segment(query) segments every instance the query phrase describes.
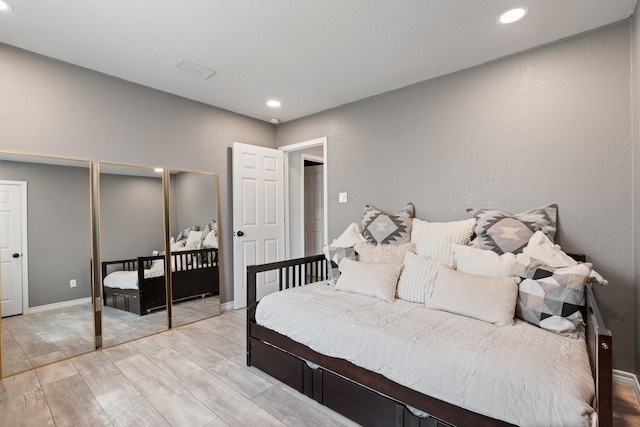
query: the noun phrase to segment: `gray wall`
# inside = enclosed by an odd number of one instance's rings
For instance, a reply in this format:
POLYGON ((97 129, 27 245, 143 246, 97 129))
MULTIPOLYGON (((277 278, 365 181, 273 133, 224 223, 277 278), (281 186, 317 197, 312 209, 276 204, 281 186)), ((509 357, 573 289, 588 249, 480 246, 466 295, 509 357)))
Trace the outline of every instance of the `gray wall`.
POLYGON ((596 289, 604 316, 615 337, 614 366, 620 370, 634 371, 635 343, 632 193, 630 66, 630 21, 619 24, 521 54, 398 90, 278 126, 278 146, 328 136, 327 153, 330 239, 335 238, 350 223, 360 219, 363 206, 368 203, 388 211, 395 211, 410 201, 415 203, 417 217, 433 221, 467 219, 466 208, 492 207, 516 213, 553 203, 559 204, 559 226, 558 241, 566 251, 586 253, 598 271, 610 280, 610 287, 596 289), (338 205, 338 192, 348 191, 349 203, 338 205))
MULTIPOLYGON (((223 110, 181 98, 0 44, 0 115, 2 122, 0 129, 0 150, 83 158, 89 160, 136 164, 178 169, 217 172, 220 177, 221 217, 219 223, 223 238, 221 244, 222 275, 221 280, 221 302, 233 300, 232 215, 229 149, 234 141, 276 148, 276 128, 272 125, 223 110)), ((203 91, 208 89, 203 81, 203 91)))
POLYGON ((216 205, 216 176, 185 172, 172 176, 172 180, 175 181, 175 189, 172 187, 172 206, 175 199, 175 205, 171 207, 171 216, 176 218, 175 228, 172 228, 172 235, 176 236, 182 230, 188 227, 195 226, 205 227, 212 220, 217 220, 216 205))
POLYGON ((109 261, 136 258, 140 256, 151 256, 154 250, 164 251, 164 223, 162 178, 157 178, 100 173, 100 203, 101 255, 102 261, 109 261))
POLYGON ((635 281, 636 285, 635 292, 635 323, 636 327, 635 342, 635 368, 636 373, 640 373, 640 218, 638 214, 640 211, 640 165, 640 131, 640 19, 637 15, 639 4, 632 19, 632 42, 631 46, 632 68, 632 101, 633 105, 632 112, 633 152, 633 162, 635 166, 633 169, 633 182, 634 220, 633 224, 634 234, 634 251, 635 281))
POLYGON ((90 260, 91 256, 90 199, 90 171, 86 163, 86 168, 6 161, 1 161, 0 166, 0 180, 27 181, 28 280, 29 292, 29 307, 34 307, 77 299, 91 297, 90 260), (70 288, 70 282, 74 278, 77 282, 77 288, 70 288))

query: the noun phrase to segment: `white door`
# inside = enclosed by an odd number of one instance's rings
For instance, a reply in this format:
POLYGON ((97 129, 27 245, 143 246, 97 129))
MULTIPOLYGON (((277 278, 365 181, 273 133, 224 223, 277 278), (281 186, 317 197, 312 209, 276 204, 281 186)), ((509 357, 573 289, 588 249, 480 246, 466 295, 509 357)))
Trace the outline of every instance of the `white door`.
MULTIPOLYGON (((284 260, 285 250, 284 197, 284 181, 283 152, 279 150, 238 143, 233 144, 233 211, 234 257, 234 309, 242 308, 247 306, 246 266, 284 260)), ((259 275, 257 287, 258 298, 278 290, 279 286, 275 272, 259 275)))
POLYGON ((323 183, 324 179, 323 169, 324 165, 304 166, 304 204, 305 202, 304 216, 305 256, 317 255, 322 253, 324 238, 324 209, 323 205, 324 197, 324 187, 323 183))
POLYGON ((22 314, 23 305, 22 270, 23 256, 22 237, 24 225, 22 223, 23 214, 22 210, 23 204, 23 188, 26 189, 26 183, 20 182, 10 183, 6 181, 0 184, 0 242, 1 300, 1 307, 2 317, 22 314))

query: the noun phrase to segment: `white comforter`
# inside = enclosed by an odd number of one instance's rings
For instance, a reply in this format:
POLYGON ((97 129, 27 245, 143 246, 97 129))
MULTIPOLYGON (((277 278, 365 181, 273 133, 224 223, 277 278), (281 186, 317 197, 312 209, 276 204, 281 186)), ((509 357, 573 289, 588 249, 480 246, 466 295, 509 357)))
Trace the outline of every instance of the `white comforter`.
MULTIPOLYGON (((137 269, 133 271, 116 271, 107 275, 104 280, 104 285, 111 288, 128 289, 133 289, 131 290, 139 289, 138 278, 138 274, 137 269)), ((164 271, 155 269, 144 269, 144 279, 149 278, 164 276, 164 271)))
POLYGON ((458 315, 428 309, 421 305, 397 299, 392 303, 369 297, 334 290, 326 284, 316 284, 267 295, 261 300, 256 311, 257 323, 291 338, 325 355, 345 359, 361 367, 377 372, 394 381, 415 390, 464 408, 521 426, 589 426, 594 389, 585 342, 555 335, 519 320, 514 326, 498 326, 458 315))

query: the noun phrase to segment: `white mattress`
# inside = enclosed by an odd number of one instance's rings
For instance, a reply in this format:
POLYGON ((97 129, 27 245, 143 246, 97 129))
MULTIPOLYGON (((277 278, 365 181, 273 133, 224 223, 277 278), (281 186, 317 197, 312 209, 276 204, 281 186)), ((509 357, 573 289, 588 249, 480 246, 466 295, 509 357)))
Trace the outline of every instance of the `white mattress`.
MULTIPOLYGON (((104 285, 111 288, 126 289, 139 289, 138 280, 138 274, 137 269, 133 271, 116 271, 107 275, 104 280, 104 285)), ((147 278, 159 277, 164 275, 164 270, 146 269, 144 271, 144 277, 147 278)))
POLYGON ((291 338, 325 355, 345 359, 361 367, 377 372, 394 381, 417 391, 476 412, 521 426, 590 426, 594 388, 585 342, 555 335, 522 321, 516 321, 516 325, 501 327, 454 314, 427 309, 422 305, 397 299, 392 303, 369 297, 334 290, 326 284, 317 284, 270 294, 261 300, 256 311, 257 323, 291 338))

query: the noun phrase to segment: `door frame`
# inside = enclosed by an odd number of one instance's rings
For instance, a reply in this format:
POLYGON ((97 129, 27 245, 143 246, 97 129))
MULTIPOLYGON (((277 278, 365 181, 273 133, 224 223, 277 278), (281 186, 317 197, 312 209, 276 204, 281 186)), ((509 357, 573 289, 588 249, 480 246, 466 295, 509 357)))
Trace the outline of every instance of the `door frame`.
MULTIPOLYGON (((324 193, 323 198, 324 220, 323 229, 324 227, 323 245, 328 244, 328 150, 327 137, 321 137, 293 144, 277 147, 284 152, 284 179, 285 189, 284 193, 285 201, 285 240, 286 244, 285 251, 285 258, 290 259, 291 233, 290 226, 289 209, 290 205, 289 194, 290 187, 289 182, 289 153, 304 150, 312 147, 323 146, 323 162, 324 166, 323 171, 323 181, 324 193)), ((304 241, 304 221, 302 227, 303 232, 301 237, 304 241)), ((301 202, 304 203, 304 196, 301 202)))
POLYGON ((22 274, 22 315, 27 314, 29 309, 28 270, 28 226, 27 203, 27 181, 0 180, 0 185, 4 184, 9 185, 18 185, 21 190, 21 221, 22 225, 21 242, 22 274))

